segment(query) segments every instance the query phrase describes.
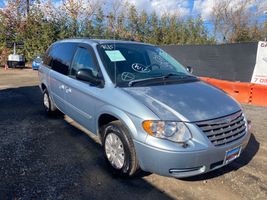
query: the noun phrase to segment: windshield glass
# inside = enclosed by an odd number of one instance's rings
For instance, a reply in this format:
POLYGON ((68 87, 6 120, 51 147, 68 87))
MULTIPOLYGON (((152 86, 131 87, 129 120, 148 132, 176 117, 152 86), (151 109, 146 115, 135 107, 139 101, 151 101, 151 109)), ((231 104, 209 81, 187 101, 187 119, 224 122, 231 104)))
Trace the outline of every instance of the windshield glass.
POLYGON ((131 82, 137 82, 143 80, 151 79, 166 76, 164 77, 169 77, 171 73, 173 78, 186 77, 193 77, 186 70, 183 66, 172 57, 161 49, 157 47, 153 46, 140 44, 120 43, 111 43, 109 44, 102 44, 98 45, 98 49, 100 56, 107 71, 111 79, 116 85, 121 86, 129 86, 131 82))

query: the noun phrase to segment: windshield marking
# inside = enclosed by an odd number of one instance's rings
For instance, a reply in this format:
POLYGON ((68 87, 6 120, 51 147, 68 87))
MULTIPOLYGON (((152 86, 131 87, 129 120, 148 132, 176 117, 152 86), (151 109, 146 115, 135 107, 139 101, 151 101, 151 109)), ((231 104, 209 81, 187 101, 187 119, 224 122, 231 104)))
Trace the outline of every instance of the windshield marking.
POLYGON ((141 64, 137 63, 133 63, 132 65, 132 69, 137 72, 142 73, 147 73, 151 72, 151 68, 149 66, 145 66, 141 64))
POLYGON ((135 79, 135 75, 133 73, 127 72, 123 72, 121 75, 121 79, 124 81, 129 82, 127 81, 131 81, 135 79))
POLYGON ((102 48, 105 50, 113 50, 114 49, 113 45, 106 44, 102 44, 104 45, 101 45, 101 49, 102 48))

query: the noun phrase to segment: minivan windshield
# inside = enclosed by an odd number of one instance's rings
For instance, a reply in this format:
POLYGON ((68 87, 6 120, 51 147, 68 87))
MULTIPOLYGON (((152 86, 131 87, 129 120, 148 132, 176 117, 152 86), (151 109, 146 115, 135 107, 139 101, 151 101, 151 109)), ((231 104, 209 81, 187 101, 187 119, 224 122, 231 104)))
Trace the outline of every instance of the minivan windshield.
POLYGON ((167 53, 161 49, 155 46, 142 44, 124 43, 106 43, 104 44, 100 44, 97 48, 105 68, 111 79, 116 85, 124 87, 142 85, 157 85, 169 83, 174 83, 188 81, 195 81, 196 77, 192 76, 183 66, 167 53))

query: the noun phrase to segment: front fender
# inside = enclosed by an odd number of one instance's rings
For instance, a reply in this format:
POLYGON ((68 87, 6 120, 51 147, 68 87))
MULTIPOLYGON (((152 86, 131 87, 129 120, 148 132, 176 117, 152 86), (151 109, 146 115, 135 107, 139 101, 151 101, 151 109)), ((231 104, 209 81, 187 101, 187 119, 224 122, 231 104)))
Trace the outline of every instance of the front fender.
POLYGON ((131 118, 123 111, 117 108, 110 105, 105 105, 98 111, 97 116, 96 125, 97 129, 97 133, 98 137, 100 135, 99 132, 98 122, 101 115, 104 114, 108 114, 113 116, 120 120, 125 126, 128 130, 132 137, 133 138, 137 138, 137 134, 138 134, 137 130, 131 118))

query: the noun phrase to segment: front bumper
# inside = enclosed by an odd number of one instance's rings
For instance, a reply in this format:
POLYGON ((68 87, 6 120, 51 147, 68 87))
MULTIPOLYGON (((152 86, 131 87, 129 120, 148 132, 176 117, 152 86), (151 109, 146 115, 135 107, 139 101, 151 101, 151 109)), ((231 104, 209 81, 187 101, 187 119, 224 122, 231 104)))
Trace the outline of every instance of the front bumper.
POLYGON ((32 69, 37 70, 39 69, 39 65, 32 65, 32 69))
POLYGON ((250 134, 248 131, 245 136, 240 139, 221 147, 209 146, 202 150, 194 151, 190 150, 186 151, 172 151, 166 150, 135 141, 134 142, 139 163, 142 170, 146 171, 151 172, 165 176, 170 176, 179 178, 193 176, 204 173, 208 172, 221 167, 225 165, 224 161, 226 152, 227 151, 236 147, 241 146, 241 153, 245 148, 250 138, 250 134))

